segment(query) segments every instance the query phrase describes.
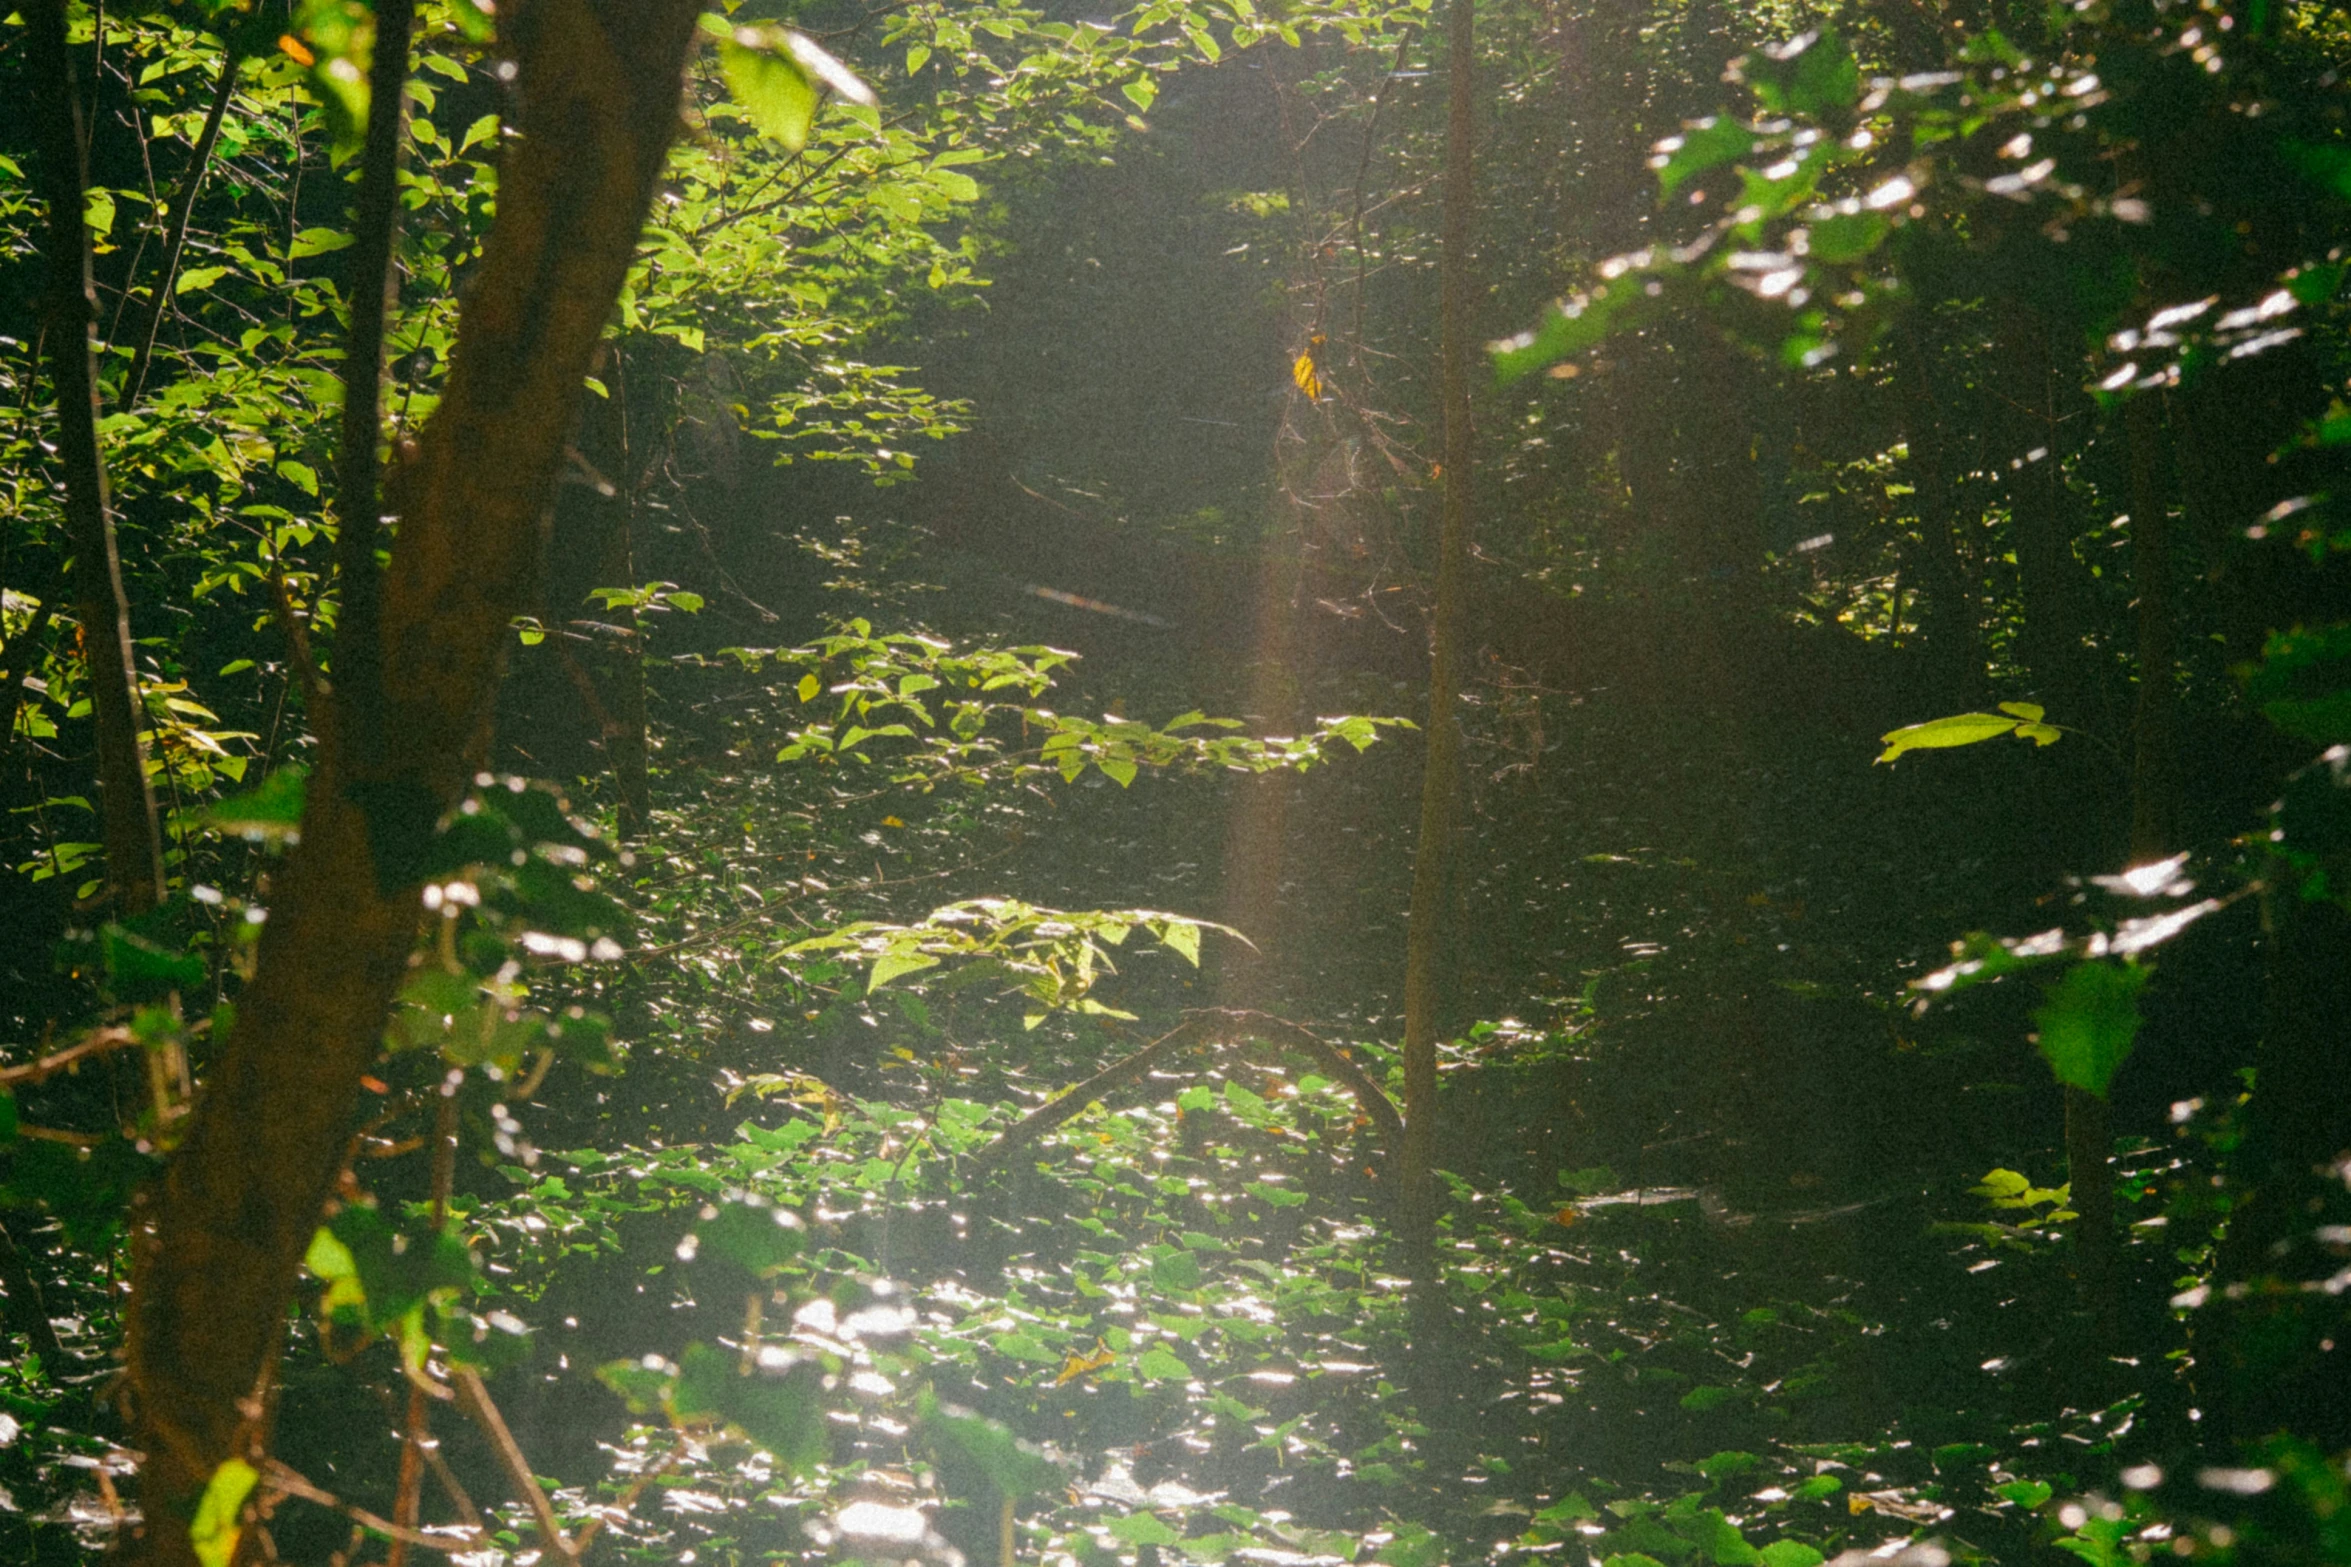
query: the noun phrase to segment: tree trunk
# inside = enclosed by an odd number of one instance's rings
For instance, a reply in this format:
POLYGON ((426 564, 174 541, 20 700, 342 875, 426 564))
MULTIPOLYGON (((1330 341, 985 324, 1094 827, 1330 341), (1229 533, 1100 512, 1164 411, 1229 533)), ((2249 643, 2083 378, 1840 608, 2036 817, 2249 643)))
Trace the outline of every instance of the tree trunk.
POLYGON ((2132 858, 2140 863, 2174 852, 2178 835, 2174 608, 2168 503, 2160 471, 2165 435, 2157 394, 2134 395, 2124 411, 2128 448, 2137 644, 2134 737, 2132 858))
POLYGON ((1972 587, 1960 524, 1957 476, 1933 379, 1932 347, 1923 331, 1905 334, 1899 366, 1906 393, 1906 430, 1922 537, 1908 575, 1924 590, 1925 610, 1919 617, 1933 684, 1943 701, 1956 706, 1974 701, 1985 679, 1978 608, 1972 587))
POLYGON ((277 876, 255 973, 182 1145, 134 1218, 134 1288, 128 1307, 126 1394, 141 1451, 143 1528, 132 1555, 156 1564, 194 1561, 187 1522, 216 1467, 265 1441, 264 1386, 303 1255, 337 1174, 360 1089, 414 941, 419 905, 414 864, 434 826, 482 764, 511 618, 534 604, 545 520, 583 383, 630 260, 677 119, 681 74, 698 6, 691 0, 535 0, 518 40, 522 124, 501 166, 499 213, 467 297, 444 399, 388 488, 401 525, 385 578, 380 621, 381 723, 357 729, 341 699, 309 791, 300 843, 277 876))
POLYGON ((1443 430, 1443 502, 1420 819, 1415 853, 1405 984, 1405 1130, 1399 1178, 1404 1240, 1414 1276, 1426 1292, 1434 1286, 1434 1196, 1432 1185, 1442 952, 1453 867, 1460 784, 1458 705, 1462 627, 1470 540, 1472 435, 1469 349, 1474 182, 1473 72, 1475 39, 1473 0, 1451 0, 1448 49, 1449 97, 1441 244, 1441 399, 1443 430))
MULTIPOLYGON (((618 831, 622 839, 633 840, 643 833, 650 813, 648 722, 642 627, 635 609, 621 605, 611 612, 613 624, 621 633, 608 661, 609 690, 603 744, 616 786, 618 831)), ((598 585, 623 588, 636 586, 633 542, 637 475, 631 450, 626 369, 618 342, 612 345, 610 396, 597 401, 610 438, 603 444, 615 460, 616 492, 596 506, 598 526, 598 585)))
POLYGON ((164 891, 164 869, 155 806, 146 771, 129 627, 103 458, 97 432, 98 405, 92 346, 95 307, 84 207, 86 132, 75 62, 66 40, 66 0, 34 0, 26 11, 31 74, 38 83, 42 186, 48 213, 49 274, 43 331, 59 414, 59 449, 65 469, 65 509, 75 558, 72 584, 91 689, 108 885, 118 917, 134 916, 156 906, 164 891))
POLYGON ((370 113, 363 144, 360 179, 353 200, 353 237, 345 280, 349 303, 336 474, 338 620, 334 651, 335 721, 350 727, 352 744, 376 734, 383 714, 380 579, 376 555, 383 506, 379 490, 384 338, 398 290, 393 258, 399 226, 399 178, 407 135, 407 78, 414 13, 412 0, 377 0, 370 77, 370 113))

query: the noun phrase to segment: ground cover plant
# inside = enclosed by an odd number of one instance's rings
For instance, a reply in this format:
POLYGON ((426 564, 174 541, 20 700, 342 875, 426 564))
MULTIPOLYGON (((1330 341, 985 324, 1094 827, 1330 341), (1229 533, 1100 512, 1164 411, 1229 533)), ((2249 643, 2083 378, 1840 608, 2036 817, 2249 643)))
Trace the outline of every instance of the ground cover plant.
POLYGON ((1692 0, 1163 0, 1108 14, 1054 4, 38 0, 0 22, 0 391, 0 689, 7 701, 0 1032, 0 1554, 38 1563, 869 1563, 1409 1567, 1546 1558, 1595 1567, 2351 1562, 2351 708, 2343 556, 2346 19, 2282 0, 1807 0, 1740 8, 1692 0))

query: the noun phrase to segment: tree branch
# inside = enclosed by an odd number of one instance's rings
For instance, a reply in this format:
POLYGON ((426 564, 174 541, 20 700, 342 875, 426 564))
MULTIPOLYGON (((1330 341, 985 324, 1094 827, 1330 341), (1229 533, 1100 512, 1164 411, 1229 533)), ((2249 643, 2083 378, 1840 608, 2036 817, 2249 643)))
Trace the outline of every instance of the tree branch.
POLYGON ((233 46, 224 44, 220 71, 204 125, 174 201, 167 232, 166 244, 149 311, 139 331, 139 346, 118 403, 126 411, 135 407, 149 372, 163 317, 175 295, 176 282, 192 215, 235 90, 237 74, 242 61, 233 46))

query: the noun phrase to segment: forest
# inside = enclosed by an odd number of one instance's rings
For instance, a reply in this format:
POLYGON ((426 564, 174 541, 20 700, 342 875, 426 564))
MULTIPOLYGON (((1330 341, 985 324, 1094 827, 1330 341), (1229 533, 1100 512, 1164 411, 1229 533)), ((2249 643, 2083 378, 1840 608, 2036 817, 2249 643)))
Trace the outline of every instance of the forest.
POLYGON ((0 1562, 188 1567, 820 1567, 1894 1567, 2351 1562, 2351 9, 2327 0, 634 0, 630 0, 20 0, 0 34, 0 1081, 0 1562))

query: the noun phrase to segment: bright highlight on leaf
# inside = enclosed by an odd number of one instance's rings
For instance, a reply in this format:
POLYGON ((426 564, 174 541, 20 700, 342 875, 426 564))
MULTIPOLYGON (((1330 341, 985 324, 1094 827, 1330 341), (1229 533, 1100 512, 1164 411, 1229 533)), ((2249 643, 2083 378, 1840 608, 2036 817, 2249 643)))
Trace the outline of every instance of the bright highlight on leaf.
POLYGON ((803 148, 827 92, 855 105, 870 106, 877 101, 872 91, 856 74, 811 39, 796 30, 770 25, 733 27, 713 13, 700 18, 703 29, 718 39, 719 58, 735 98, 761 132, 795 151, 803 148))
POLYGON ((1900 728, 1880 737, 1887 747, 1875 760, 1879 763, 1893 762, 1911 750, 1958 748, 2011 734, 2044 747, 2057 741, 2064 731, 2043 721, 2044 708, 2028 702, 2001 703, 1999 713, 1967 712, 1900 728))

